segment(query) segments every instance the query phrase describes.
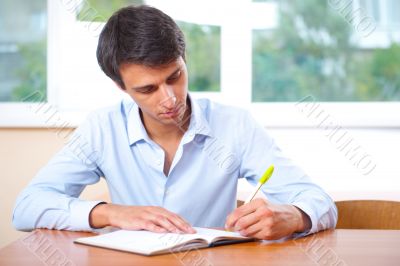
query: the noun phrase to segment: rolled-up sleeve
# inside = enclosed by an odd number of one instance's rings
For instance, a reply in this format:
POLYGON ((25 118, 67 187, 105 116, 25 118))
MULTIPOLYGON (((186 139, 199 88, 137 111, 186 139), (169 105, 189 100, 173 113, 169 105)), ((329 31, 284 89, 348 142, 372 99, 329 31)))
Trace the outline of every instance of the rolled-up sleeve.
POLYGON ((337 222, 337 210, 333 201, 327 193, 320 187, 312 181, 308 175, 282 152, 272 137, 268 135, 265 129, 257 124, 250 114, 247 114, 242 125, 246 130, 244 134, 240 137, 243 149, 242 154, 242 162, 240 168, 240 176, 246 178, 251 184, 256 185, 260 176, 265 172, 269 165, 274 164, 275 170, 271 178, 262 188, 265 195, 272 203, 289 204, 294 205, 307 214, 310 218, 312 225, 310 230, 301 234, 302 235, 313 233, 322 230, 335 227, 337 222))
POLYGON ((87 185, 97 183, 103 174, 99 166, 102 159, 101 142, 101 130, 97 118, 92 114, 73 134, 62 150, 54 156, 46 166, 42 168, 26 188, 21 192, 16 201, 13 213, 12 221, 16 229, 27 231, 37 228, 60 229, 80 231, 81 230, 91 230, 89 223, 89 214, 93 207, 100 203, 100 201, 87 201, 79 199, 79 195, 87 185))

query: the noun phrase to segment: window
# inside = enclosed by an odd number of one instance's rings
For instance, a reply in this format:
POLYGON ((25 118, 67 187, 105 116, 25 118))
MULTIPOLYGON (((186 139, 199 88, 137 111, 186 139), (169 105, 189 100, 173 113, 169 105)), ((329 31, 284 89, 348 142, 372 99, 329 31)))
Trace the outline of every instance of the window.
MULTIPOLYGON (((366 28, 365 22, 368 16, 375 16, 378 22, 380 16, 379 1, 360 1, 362 8, 366 8, 364 12, 353 10, 349 7, 340 7, 330 6, 328 1, 277 1, 279 6, 278 11, 279 22, 276 28, 271 29, 253 30, 253 61, 252 102, 294 102, 298 101, 307 95, 311 95, 319 101, 332 102, 400 101, 400 44, 394 40, 386 47, 373 47, 366 49, 360 46, 358 40, 366 28)), ((400 10, 396 9, 397 17, 400 10)))
POLYGON ((187 65, 189 77, 189 90, 194 92, 215 91, 220 91, 220 29, 218 26, 206 25, 201 25, 180 21, 177 23, 184 33, 187 44, 187 65))
POLYGON ((394 32, 400 30, 398 29, 400 22, 400 18, 399 14, 400 6, 400 2, 397 0, 379 0, 381 1, 373 0, 358 0, 359 7, 365 10, 368 15, 373 17, 376 21, 380 30, 394 32))
POLYGON ((47 84, 46 80, 47 36, 47 5, 45 0, 30 1, 12 0, 3 0, 0 4, 0 102, 19 102, 25 99, 33 101, 46 101, 46 88, 47 84), (43 97, 34 97, 29 99, 25 98, 36 91, 40 92, 43 97))
MULTIPOLYGON (((398 1, 384 0, 321 1, 317 0, 292 1, 288 0, 238 0, 234 2, 227 0, 186 0, 82 0, 60 1, 43 0, 30 4, 7 0, 1 2, 6 8, 0 8, 0 21, 8 21, 11 15, 31 18, 32 29, 21 28, 22 33, 18 33, 18 28, 0 24, 0 69, 0 96, 3 102, 18 101, 29 92, 41 91, 44 97, 28 98, 33 101, 46 100, 64 115, 64 119, 71 121, 71 125, 77 125, 88 111, 113 103, 126 96, 118 90, 113 82, 103 74, 98 65, 95 54, 98 36, 106 20, 114 11, 123 6, 144 3, 157 7, 176 20, 184 32, 187 40, 187 63, 189 71, 189 89, 194 97, 203 97, 229 104, 248 108, 260 123, 270 126, 309 126, 307 122, 297 119, 298 111, 293 107, 295 103, 311 95, 316 102, 330 102, 329 112, 340 120, 342 126, 398 126, 400 109, 400 58, 400 32, 398 28, 398 1), (30 60, 20 60, 23 50, 15 47, 24 42, 29 43, 30 54, 42 62, 31 68, 30 60), (18 95, 19 88, 22 83, 29 83, 27 92, 18 95), (40 53, 32 43, 41 41, 45 44, 40 53), (25 37, 19 39, 13 36, 18 34, 25 37), (48 24, 46 35, 46 11, 48 24), (25 77, 17 76, 25 71, 25 77), (12 38, 14 45, 9 45, 12 38)), ((2 103, 0 107, 0 114, 8 113, 0 117, 0 125, 43 126, 43 122, 33 117, 31 111, 23 109, 23 105, 2 103)))

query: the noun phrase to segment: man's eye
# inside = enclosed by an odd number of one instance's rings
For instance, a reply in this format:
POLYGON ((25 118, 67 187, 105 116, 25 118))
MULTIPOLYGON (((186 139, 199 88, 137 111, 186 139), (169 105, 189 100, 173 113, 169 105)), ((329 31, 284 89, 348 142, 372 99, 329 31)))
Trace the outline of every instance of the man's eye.
POLYGON ((179 72, 176 72, 173 76, 169 77, 167 81, 170 82, 177 81, 175 80, 179 79, 180 75, 181 75, 181 71, 177 71, 179 72))
POLYGON ((155 90, 155 86, 147 86, 145 87, 144 87, 137 89, 138 92, 143 93, 150 93, 154 91, 155 90))

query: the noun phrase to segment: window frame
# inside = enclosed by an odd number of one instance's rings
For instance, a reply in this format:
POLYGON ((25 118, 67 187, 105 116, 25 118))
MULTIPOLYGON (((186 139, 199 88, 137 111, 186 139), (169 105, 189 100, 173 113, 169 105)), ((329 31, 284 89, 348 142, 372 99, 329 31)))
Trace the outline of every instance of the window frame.
MULTIPOLYGON (((236 8, 229 10, 236 13, 232 20, 225 17, 211 23, 221 23, 221 92, 190 92, 194 98, 201 98, 205 97, 222 103, 239 106, 250 111, 259 123, 266 127, 305 128, 316 127, 315 121, 313 121, 297 108, 299 103, 293 102, 255 103, 251 102, 252 85, 251 81, 252 75, 252 64, 251 60, 252 48, 252 31, 254 23, 250 20, 244 21, 236 18, 243 15, 245 10, 257 10, 260 5, 272 3, 254 3, 250 0, 238 0, 236 8)), ((65 108, 65 104, 59 96, 59 78, 60 73, 57 69, 60 55, 59 50, 62 45, 61 41, 63 12, 65 13, 65 6, 59 1, 47 0, 48 15, 47 36, 47 103, 30 103, 18 102, 0 103, 0 128, 57 128, 64 127, 68 128, 78 126, 89 111, 76 108, 65 108)), ((325 114, 335 118, 338 124, 344 127, 395 128, 400 127, 400 102, 316 102, 325 114)), ((180 10, 193 9, 193 3, 180 4, 180 10)), ((161 1, 151 0, 150 4, 163 2, 161 1)), ((207 11, 208 7, 203 6, 200 10, 207 11)), ((224 9, 223 5, 217 6, 224 9)))

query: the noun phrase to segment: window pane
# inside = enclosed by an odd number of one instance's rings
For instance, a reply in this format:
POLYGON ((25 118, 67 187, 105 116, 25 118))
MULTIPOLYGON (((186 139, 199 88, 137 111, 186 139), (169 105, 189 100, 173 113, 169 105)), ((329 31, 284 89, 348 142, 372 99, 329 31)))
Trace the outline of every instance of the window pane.
MULTIPOLYGON (((379 1, 375 0, 359 0, 359 4, 362 10, 366 11, 365 12, 368 16, 372 16, 377 22, 382 23, 380 15, 380 5, 379 1)), ((399 0, 395 0, 397 1, 399 0)))
POLYGON ((178 24, 184 33, 186 39, 187 51, 186 55, 189 78, 189 91, 220 91, 220 27, 217 26, 201 25, 184 22, 178 22, 178 24))
POLYGON ((400 25, 400 1, 396 0, 388 0, 388 2, 389 24, 394 27, 397 27, 397 31, 399 28, 398 28, 400 25))
POLYGON ((0 3, 0 102, 19 101, 46 101, 46 69, 47 13, 46 0, 27 1, 17 0, 2 0, 0 3))
POLYGON ((81 2, 77 16, 78 20, 83 21, 105 21, 116 11, 119 9, 119 8, 134 4, 136 5, 145 3, 141 0, 86 0, 81 2))
POLYGON ((363 33, 359 31, 364 27, 357 25, 364 17, 357 17, 359 13, 351 13, 346 17, 340 7, 329 6, 328 1, 312 0, 297 1, 283 0, 279 2, 279 19, 277 28, 257 30, 253 30, 253 55, 252 98, 253 102, 274 101, 297 101, 308 95, 313 95, 318 101, 400 101, 400 46, 395 41, 383 48, 377 45, 367 49, 360 45, 364 38, 373 38, 370 36, 362 37, 363 33), (353 21, 348 18, 355 17, 353 21))

